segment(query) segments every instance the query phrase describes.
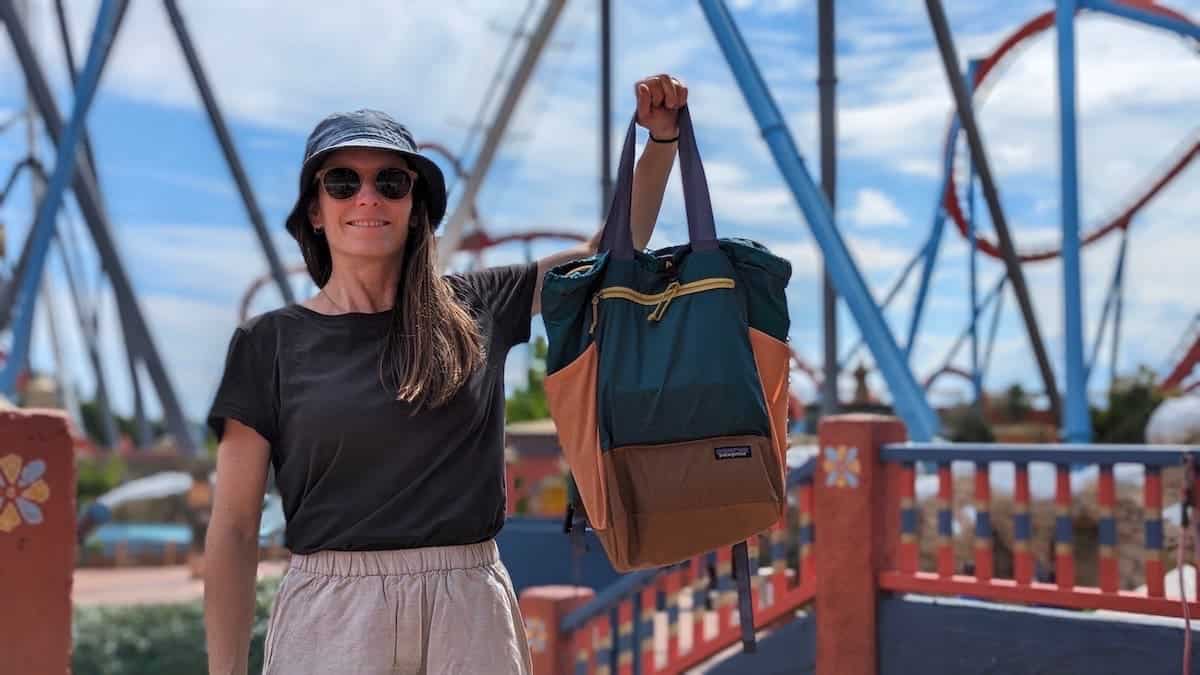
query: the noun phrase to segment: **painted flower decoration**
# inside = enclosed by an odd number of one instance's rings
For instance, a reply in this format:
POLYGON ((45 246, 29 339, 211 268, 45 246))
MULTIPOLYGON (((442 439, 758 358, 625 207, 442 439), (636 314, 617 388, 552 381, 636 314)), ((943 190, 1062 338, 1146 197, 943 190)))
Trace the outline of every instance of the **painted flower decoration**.
POLYGON ((0 458, 0 532, 10 532, 23 523, 30 525, 38 525, 43 521, 43 514, 39 504, 43 503, 50 497, 50 488, 43 478, 46 468, 45 462, 39 459, 24 463, 21 457, 15 454, 9 454, 0 458))
POLYGON ((527 641, 530 648, 531 652, 540 654, 545 651, 547 640, 547 631, 546 626, 542 619, 538 618, 530 618, 526 623, 526 627, 527 641))
POLYGON ((860 480, 861 466, 856 447, 837 446, 825 448, 823 465, 826 476, 826 486, 857 488, 860 480))

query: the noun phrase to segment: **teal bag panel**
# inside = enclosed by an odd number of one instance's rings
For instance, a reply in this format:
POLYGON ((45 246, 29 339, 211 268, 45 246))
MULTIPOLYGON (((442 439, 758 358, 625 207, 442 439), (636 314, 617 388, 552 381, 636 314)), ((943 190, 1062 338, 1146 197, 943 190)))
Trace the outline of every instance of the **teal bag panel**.
POLYGON ((648 252, 634 251, 629 223, 634 156, 635 122, 629 124, 613 197, 598 254, 550 269, 543 280, 542 313, 549 339, 547 374, 552 375, 576 361, 594 342, 597 347, 596 419, 602 450, 632 445, 650 445, 726 435, 771 435, 771 424, 750 340, 750 327, 786 343, 790 326, 786 290, 792 271, 791 264, 750 239, 716 237, 709 194, 687 107, 680 113, 680 166, 688 226, 689 243, 648 252), (604 298, 594 311, 593 299, 602 289, 621 286, 646 296, 663 292, 673 280, 683 284, 713 278, 733 278, 734 289, 717 288, 672 298, 658 322, 646 320, 655 307, 620 298, 604 298))
POLYGON ((560 265, 548 270, 543 279, 541 299, 541 312, 548 339, 548 349, 546 363, 547 375, 553 374, 570 364, 582 354, 592 342, 594 336, 591 330, 591 302, 601 283, 609 261, 608 253, 602 253, 560 265))
POLYGON ((656 252, 657 256, 639 254, 632 260, 610 260, 602 287, 626 287, 648 295, 662 292, 672 280, 684 284, 710 279, 733 279, 735 288, 719 288, 673 298, 658 321, 647 320, 655 308, 618 298, 601 300, 598 323, 599 359, 598 404, 601 448, 667 443, 727 435, 771 435, 770 422, 749 339, 745 296, 735 269, 725 252, 718 248, 701 251, 680 247, 656 252), (662 258, 674 260, 668 272, 663 269, 662 258))
POLYGON ((792 265, 788 260, 773 254, 758 242, 741 238, 721 238, 719 245, 729 258, 737 271, 739 284, 747 304, 747 316, 749 325, 782 342, 789 341, 790 322, 786 292, 792 273, 792 265))

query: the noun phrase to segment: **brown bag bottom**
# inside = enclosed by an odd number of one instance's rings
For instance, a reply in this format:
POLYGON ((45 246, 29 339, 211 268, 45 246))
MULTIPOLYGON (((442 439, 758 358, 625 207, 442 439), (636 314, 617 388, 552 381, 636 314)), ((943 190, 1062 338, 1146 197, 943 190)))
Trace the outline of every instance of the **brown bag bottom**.
POLYGON ((609 527, 595 531, 615 568, 621 572, 676 563, 705 552, 739 542, 770 527, 783 516, 785 506, 784 471, 770 438, 759 436, 730 436, 671 444, 619 447, 602 455, 609 488, 609 527))

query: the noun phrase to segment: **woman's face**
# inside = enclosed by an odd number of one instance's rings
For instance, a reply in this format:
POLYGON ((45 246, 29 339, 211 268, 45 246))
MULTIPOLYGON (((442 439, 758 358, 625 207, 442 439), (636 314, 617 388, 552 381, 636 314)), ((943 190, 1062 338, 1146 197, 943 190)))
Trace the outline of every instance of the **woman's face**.
POLYGON ((321 228, 333 254, 363 258, 387 258, 400 259, 410 232, 409 224, 413 203, 412 189, 402 199, 389 199, 381 195, 376 185, 376 177, 381 170, 399 168, 411 171, 401 155, 387 150, 363 148, 344 148, 331 153, 318 172, 317 198, 310 209, 310 221, 314 228, 321 228), (320 182, 326 172, 335 168, 353 169, 359 176, 360 187, 356 193, 345 199, 332 198, 320 182))

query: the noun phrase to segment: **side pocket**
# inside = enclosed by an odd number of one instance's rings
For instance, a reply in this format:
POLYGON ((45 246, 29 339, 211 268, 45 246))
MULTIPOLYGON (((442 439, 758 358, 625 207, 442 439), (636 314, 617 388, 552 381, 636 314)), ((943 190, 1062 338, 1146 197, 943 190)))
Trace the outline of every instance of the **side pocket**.
POLYGON ((786 481, 786 457, 788 446, 787 420, 790 349, 787 344, 762 331, 751 327, 749 331, 751 344, 758 373, 771 422, 772 439, 778 461, 779 494, 783 494, 786 481))
POLYGON ((597 416, 598 349, 594 341, 580 356, 563 368, 547 376, 544 385, 548 403, 566 459, 569 464, 592 525, 596 530, 609 528, 609 517, 607 507, 607 479, 602 465, 597 416))

